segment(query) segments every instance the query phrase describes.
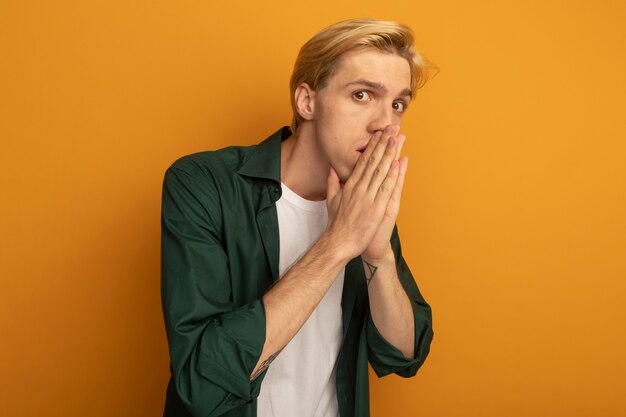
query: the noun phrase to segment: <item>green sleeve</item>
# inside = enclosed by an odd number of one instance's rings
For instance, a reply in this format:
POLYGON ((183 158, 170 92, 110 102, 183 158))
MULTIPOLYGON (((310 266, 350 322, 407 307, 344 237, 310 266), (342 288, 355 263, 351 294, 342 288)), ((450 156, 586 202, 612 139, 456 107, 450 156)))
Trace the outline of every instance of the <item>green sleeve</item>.
POLYGON ((433 337, 431 309, 420 293, 411 273, 402 255, 400 242, 396 226, 390 239, 396 260, 397 273, 403 287, 409 297, 413 311, 415 335, 414 359, 407 359, 402 352, 385 340, 376 327, 368 310, 366 326, 366 336, 368 348, 368 356, 371 366, 379 378, 391 373, 395 373, 403 377, 410 377, 414 376, 425 360, 429 352, 431 342, 433 337))
POLYGON ((171 369, 177 393, 188 410, 195 416, 215 416, 249 402, 258 396, 264 373, 251 383, 249 378, 260 356, 265 339, 265 313, 262 298, 236 308, 232 304, 228 258, 222 243, 219 195, 212 177, 203 174, 200 181, 194 177, 195 171, 170 167, 165 174, 162 198, 162 254, 161 277, 162 304, 170 354, 171 369))

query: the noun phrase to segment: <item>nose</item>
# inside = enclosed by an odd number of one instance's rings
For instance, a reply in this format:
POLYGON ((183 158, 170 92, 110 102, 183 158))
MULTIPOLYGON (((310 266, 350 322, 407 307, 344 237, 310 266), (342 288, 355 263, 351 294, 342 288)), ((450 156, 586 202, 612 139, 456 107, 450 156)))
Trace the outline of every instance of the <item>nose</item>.
POLYGON ((381 105, 373 111, 368 127, 369 133, 373 134, 379 131, 383 131, 387 125, 395 125, 396 131, 399 130, 399 120, 397 120, 393 110, 391 106, 387 105, 381 105))

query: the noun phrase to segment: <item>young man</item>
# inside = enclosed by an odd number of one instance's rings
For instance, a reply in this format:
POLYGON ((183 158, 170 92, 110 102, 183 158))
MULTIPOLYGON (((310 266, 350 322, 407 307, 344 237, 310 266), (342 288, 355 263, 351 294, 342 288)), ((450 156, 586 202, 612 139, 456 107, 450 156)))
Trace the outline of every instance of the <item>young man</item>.
POLYGON ((368 360, 379 377, 391 373, 412 377, 425 360, 433 336, 430 306, 424 301, 403 258, 395 224, 408 161, 399 154, 406 137, 398 133, 404 110, 425 79, 425 66, 414 50, 412 32, 401 24, 370 19, 354 19, 335 24, 315 35, 300 51, 290 83, 294 116, 291 129, 284 127, 255 147, 234 147, 189 155, 176 161, 166 172, 163 188, 162 227, 162 294, 172 373, 167 392, 164 416, 368 416, 368 360))

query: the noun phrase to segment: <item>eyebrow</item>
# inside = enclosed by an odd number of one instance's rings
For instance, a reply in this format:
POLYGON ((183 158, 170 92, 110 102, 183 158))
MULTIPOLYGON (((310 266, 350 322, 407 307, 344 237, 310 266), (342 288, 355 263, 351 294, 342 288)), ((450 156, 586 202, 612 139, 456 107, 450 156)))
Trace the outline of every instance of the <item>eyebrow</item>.
MULTIPOLYGON (((379 82, 376 82, 364 79, 360 79, 346 84, 346 87, 354 85, 362 85, 386 94, 388 90, 385 85, 379 82)), ((400 92, 400 96, 408 96, 412 98, 412 94, 410 89, 406 88, 400 92)))

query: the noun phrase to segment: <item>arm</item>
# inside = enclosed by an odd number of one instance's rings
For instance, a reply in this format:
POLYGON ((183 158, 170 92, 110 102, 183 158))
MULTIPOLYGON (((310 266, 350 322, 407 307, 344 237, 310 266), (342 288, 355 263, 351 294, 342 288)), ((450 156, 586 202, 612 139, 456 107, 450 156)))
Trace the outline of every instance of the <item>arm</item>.
POLYGON ((235 309, 230 300, 230 276, 228 262, 221 238, 221 220, 217 190, 208 177, 203 176, 201 184, 190 171, 173 167, 166 172, 163 185, 162 216, 162 303, 169 348, 172 373, 177 393, 185 406, 193 415, 204 416, 219 415, 252 400, 260 390, 261 378, 251 383, 248 377, 260 355, 265 336, 265 313, 260 299, 235 309))
MULTIPOLYGON (((370 298, 370 314, 367 319, 366 326, 366 336, 368 347, 368 357, 374 371, 380 377, 392 373, 405 377, 414 376, 425 361, 429 353, 433 336, 431 308, 422 296, 408 267, 402 255, 402 251, 397 229, 394 227, 390 242, 395 261, 395 270, 397 278, 402 290, 401 296, 409 301, 409 317, 403 319, 410 321, 411 338, 412 343, 408 351, 399 349, 399 344, 390 331, 398 331, 397 335, 406 335, 406 327, 384 327, 386 323, 375 321, 373 307, 373 302, 370 298)), ((370 284, 369 293, 376 279, 382 279, 376 275, 370 284)))
POLYGON ((422 297, 402 256, 400 242, 395 224, 400 207, 400 203, 408 162, 406 157, 398 159, 405 139, 403 135, 399 135, 396 157, 399 161, 399 173, 386 209, 385 215, 375 235, 362 255, 363 266, 368 288, 370 311, 367 326, 367 337, 370 354, 370 362, 379 377, 394 371, 403 376, 411 376, 415 374, 428 354, 433 335, 431 313, 431 309, 422 297))
POLYGON ((347 261, 336 255, 337 251, 333 249, 333 242, 327 235, 323 235, 312 247, 263 297, 266 314, 266 338, 260 358, 251 376, 251 380, 255 380, 266 369, 304 324, 324 296, 347 261))
POLYGON ((400 282, 396 269, 396 258, 390 246, 381 259, 363 259, 365 275, 367 282, 371 316, 374 324, 386 340, 402 352, 407 359, 414 359, 414 323, 411 303, 405 291, 400 282))

